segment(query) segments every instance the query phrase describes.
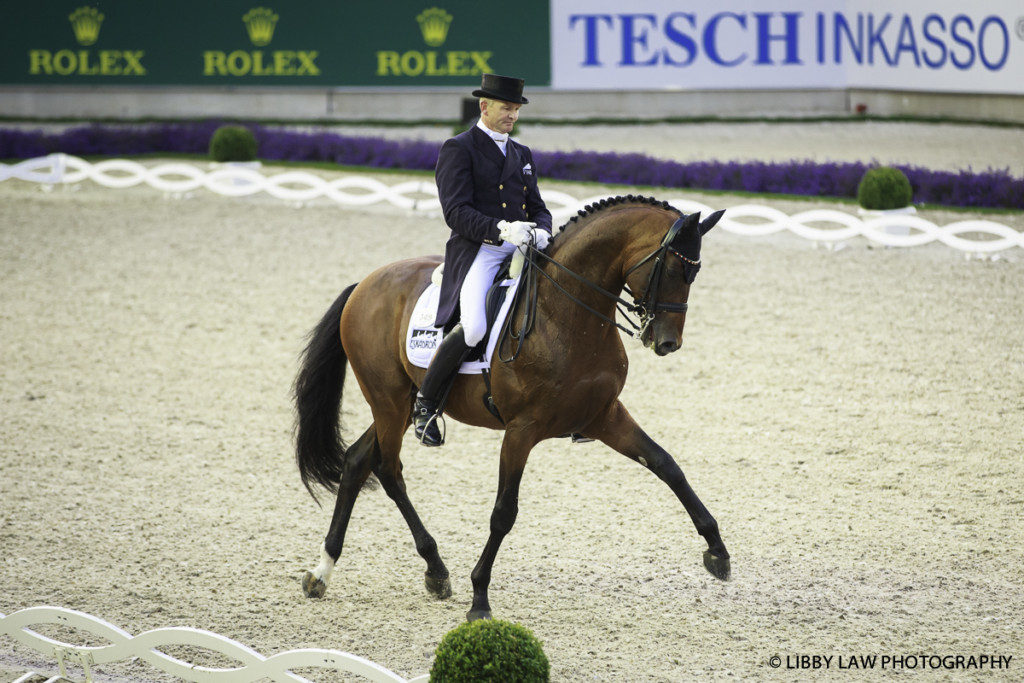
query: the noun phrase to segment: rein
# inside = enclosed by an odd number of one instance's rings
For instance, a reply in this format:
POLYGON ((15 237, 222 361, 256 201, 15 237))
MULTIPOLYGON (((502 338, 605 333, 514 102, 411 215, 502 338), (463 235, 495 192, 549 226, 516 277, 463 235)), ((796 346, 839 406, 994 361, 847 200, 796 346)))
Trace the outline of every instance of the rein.
POLYGON ((633 297, 633 303, 629 302, 581 276, 532 246, 528 246, 520 287, 516 295, 517 299, 526 296, 518 332, 512 330, 512 312, 506 319, 500 336, 499 359, 503 362, 510 362, 518 356, 526 337, 532 329, 536 318, 537 298, 537 273, 541 274, 569 299, 597 317, 615 326, 632 338, 640 338, 659 311, 683 313, 688 309, 688 303, 666 303, 657 301, 668 253, 673 254, 689 265, 699 267, 700 260, 691 260, 672 248, 671 244, 683 225, 684 217, 680 217, 671 226, 658 248, 627 271, 625 278, 654 258, 654 265, 642 297, 635 295, 626 284, 624 290, 633 297), (591 307, 569 292, 538 266, 536 256, 541 257, 592 290, 615 302, 617 308, 632 329, 628 328, 591 307), (507 338, 517 342, 512 356, 506 357, 500 353, 507 338), (630 318, 629 313, 639 316, 638 323, 630 318))

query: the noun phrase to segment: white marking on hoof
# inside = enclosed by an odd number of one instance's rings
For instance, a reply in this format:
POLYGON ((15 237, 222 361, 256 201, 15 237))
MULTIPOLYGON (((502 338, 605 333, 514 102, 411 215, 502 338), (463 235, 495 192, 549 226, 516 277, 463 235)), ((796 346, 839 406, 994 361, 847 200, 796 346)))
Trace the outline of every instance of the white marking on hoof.
POLYGON ((314 569, 312 573, 314 577, 322 582, 325 586, 329 583, 330 576, 335 566, 335 562, 326 551, 325 543, 321 545, 321 559, 319 565, 314 569))

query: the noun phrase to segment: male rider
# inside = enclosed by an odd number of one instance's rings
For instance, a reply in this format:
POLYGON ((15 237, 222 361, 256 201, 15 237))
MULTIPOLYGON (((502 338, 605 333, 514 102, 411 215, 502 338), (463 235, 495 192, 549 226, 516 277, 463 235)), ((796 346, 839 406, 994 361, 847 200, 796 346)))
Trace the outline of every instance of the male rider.
POLYGON ((417 438, 426 446, 440 446, 443 442, 436 418, 445 393, 464 359, 486 334, 485 296, 503 260, 516 249, 531 245, 544 250, 551 236, 552 217, 540 195, 531 150, 508 137, 523 105, 529 102, 523 95, 524 80, 492 74, 483 74, 481 86, 471 94, 479 99, 480 117, 475 126, 446 141, 440 151, 434 174, 445 221, 452 230, 445 249, 445 265, 435 326, 445 328, 455 319, 459 320, 438 346, 417 394, 413 415, 417 438))

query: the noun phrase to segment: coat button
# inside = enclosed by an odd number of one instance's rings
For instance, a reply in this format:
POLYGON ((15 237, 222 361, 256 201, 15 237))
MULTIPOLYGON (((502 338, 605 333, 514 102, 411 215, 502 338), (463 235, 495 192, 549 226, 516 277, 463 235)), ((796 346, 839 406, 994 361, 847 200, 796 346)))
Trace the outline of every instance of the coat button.
POLYGON ((527 192, 528 189, 527 186, 524 185, 523 187, 524 193, 527 192))
POLYGON ((506 208, 507 205, 504 201, 502 204, 502 208, 506 208))
POLYGON ((522 204, 522 209, 526 210, 526 204, 522 204))
POLYGON ((503 190, 503 184, 499 184, 499 190, 503 190))

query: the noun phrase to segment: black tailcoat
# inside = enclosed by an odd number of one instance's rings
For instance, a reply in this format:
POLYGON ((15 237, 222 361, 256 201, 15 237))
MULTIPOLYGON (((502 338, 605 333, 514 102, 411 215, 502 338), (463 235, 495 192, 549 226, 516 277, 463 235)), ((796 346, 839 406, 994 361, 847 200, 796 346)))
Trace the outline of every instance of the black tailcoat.
POLYGON ((452 231, 446 245, 444 274, 435 326, 445 327, 455 314, 463 281, 482 243, 497 245, 502 243, 497 226, 498 220, 531 222, 551 233, 552 218, 539 193, 536 174, 530 149, 509 139, 504 157, 494 141, 475 125, 471 128, 446 141, 440 150, 435 173, 436 183, 445 221, 452 231))

